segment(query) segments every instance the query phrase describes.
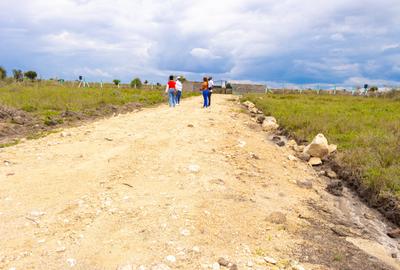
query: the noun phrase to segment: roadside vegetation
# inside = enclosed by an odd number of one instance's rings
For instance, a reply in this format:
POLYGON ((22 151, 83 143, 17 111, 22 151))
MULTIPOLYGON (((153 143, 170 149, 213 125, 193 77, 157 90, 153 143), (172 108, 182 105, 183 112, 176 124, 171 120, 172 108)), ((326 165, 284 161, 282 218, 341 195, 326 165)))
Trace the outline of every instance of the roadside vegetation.
MULTIPOLYGON (((92 87, 82 88, 78 88, 76 83, 74 84, 70 82, 60 83, 57 81, 38 81, 34 82, 30 81, 7 83, 0 84, 0 123, 3 127, 0 130, 0 147, 12 145, 21 137, 33 138, 38 134, 44 134, 60 125, 97 117, 109 115, 116 113, 133 111, 142 107, 151 106, 168 101, 162 86, 147 86, 141 85, 140 89, 132 88, 128 85, 121 85, 119 80, 113 84, 104 84, 102 89, 99 84, 91 84, 92 87)), ((188 97, 198 95, 198 93, 193 93, 185 92, 183 97, 188 97)))
POLYGON ((382 98, 343 96, 286 94, 270 95, 258 95, 250 94, 245 96, 244 100, 250 100, 267 115, 274 115, 283 129, 299 142, 310 142, 317 133, 323 133, 330 142, 338 145, 339 153, 336 158, 342 168, 349 170, 359 178, 369 188, 381 195, 388 192, 400 198, 400 96, 393 92, 382 98))

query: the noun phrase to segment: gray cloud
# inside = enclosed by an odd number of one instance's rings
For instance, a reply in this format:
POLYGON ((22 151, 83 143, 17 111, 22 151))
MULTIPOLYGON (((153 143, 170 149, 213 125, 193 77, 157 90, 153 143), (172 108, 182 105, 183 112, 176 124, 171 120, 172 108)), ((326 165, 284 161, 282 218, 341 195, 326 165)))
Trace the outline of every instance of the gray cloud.
POLYGON ((284 1, 262 0, 201 1, 189 0, 152 1, 136 0, 116 0, 112 2, 105 0, 12 0, 2 0, 0 4, 0 64, 9 68, 37 69, 44 76, 53 77, 57 76, 72 79, 83 72, 92 80, 108 80, 119 78, 128 81, 134 76, 139 76, 155 81, 161 81, 169 73, 182 73, 194 79, 200 78, 203 74, 212 74, 216 77, 228 79, 298 83, 347 83, 362 79, 391 83, 400 81, 400 43, 400 2, 395 0, 374 1, 370 0, 345 1, 289 0, 284 1))

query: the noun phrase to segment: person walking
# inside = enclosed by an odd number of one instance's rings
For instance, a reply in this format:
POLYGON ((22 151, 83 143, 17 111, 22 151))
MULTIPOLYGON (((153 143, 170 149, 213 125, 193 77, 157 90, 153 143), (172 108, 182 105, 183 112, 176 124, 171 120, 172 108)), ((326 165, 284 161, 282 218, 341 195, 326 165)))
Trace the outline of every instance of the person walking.
POLYGON ((173 75, 171 75, 167 84, 166 87, 165 93, 168 93, 169 99, 169 106, 171 107, 175 107, 176 103, 176 97, 175 99, 176 89, 176 83, 174 80, 174 79, 173 75))
POLYGON ((203 108, 207 108, 209 105, 207 104, 209 104, 208 100, 209 94, 208 81, 207 77, 204 77, 203 80, 203 82, 201 86, 201 89, 203 96, 204 101, 203 108))
POLYGON ((183 86, 180 80, 180 76, 178 76, 176 82, 176 105, 180 105, 180 101, 182 94, 183 86))
POLYGON ((212 77, 209 77, 208 82, 208 87, 209 91, 208 98, 208 106, 211 106, 211 96, 213 92, 214 83, 212 77))

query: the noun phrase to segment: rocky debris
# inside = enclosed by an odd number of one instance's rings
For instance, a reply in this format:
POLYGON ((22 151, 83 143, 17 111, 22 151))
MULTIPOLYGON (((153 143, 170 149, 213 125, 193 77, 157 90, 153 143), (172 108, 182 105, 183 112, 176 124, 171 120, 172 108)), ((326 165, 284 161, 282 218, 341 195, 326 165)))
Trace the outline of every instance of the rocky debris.
POLYGON ((322 134, 318 134, 309 145, 305 147, 304 152, 309 154, 310 156, 315 157, 322 158, 328 155, 329 153, 329 147, 328 142, 324 135, 322 134))
POLYGON ((297 161, 297 158, 295 156, 291 155, 289 155, 288 158, 290 161, 297 161))
POLYGON ((265 115, 261 114, 261 115, 256 116, 256 119, 257 123, 262 124, 266 118, 265 115))
POLYGON ((276 224, 284 224, 286 221, 287 220, 285 214, 282 213, 277 211, 270 214, 266 219, 268 222, 276 224))
POLYGON ((61 253, 66 251, 66 248, 63 246, 59 247, 56 249, 56 251, 57 253, 61 253))
POLYGON ((200 166, 196 164, 190 164, 188 168, 191 173, 196 173, 200 172, 200 166))
POLYGON ((311 189, 313 187, 313 183, 312 180, 311 180, 305 179, 307 180, 297 180, 296 183, 299 187, 307 189, 311 189))
POLYGON ((238 266, 236 264, 232 264, 229 268, 229 270, 238 270, 238 266))
POLYGON ((66 260, 67 264, 71 267, 74 267, 75 266, 77 262, 76 263, 76 259, 70 258, 66 260))
POLYGON ((266 256, 264 257, 263 258, 265 262, 270 264, 275 265, 277 264, 277 260, 276 260, 273 258, 266 256))
POLYGON ((330 178, 332 179, 336 179, 337 178, 337 174, 333 171, 331 170, 329 170, 325 172, 325 175, 330 178))
POLYGON ((276 143, 279 147, 284 147, 285 146, 285 142, 284 141, 280 141, 276 143))
POLYGON ((263 130, 267 132, 272 132, 278 129, 279 127, 275 118, 270 116, 268 117, 266 117, 263 122, 262 125, 263 130))
POLYGON ((23 125, 27 122, 25 121, 26 119, 21 116, 18 115, 18 116, 13 117, 11 121, 13 121, 11 122, 19 125, 23 125))
POLYGON ((388 236, 392 238, 400 238, 400 228, 396 228, 398 229, 391 230, 391 231, 387 233, 388 236))
POLYGON ((238 140, 238 146, 242 148, 246 146, 248 144, 246 142, 242 140, 238 140))
POLYGON ((166 257, 166 260, 170 263, 175 263, 176 261, 176 257, 172 255, 170 255, 166 257))
POLYGON ((68 132, 61 132, 60 135, 60 137, 68 137, 72 136, 72 133, 68 132))
POLYGON ((200 248, 198 246, 194 246, 192 249, 192 251, 196 253, 200 253, 200 248))
POLYGON ((312 166, 318 166, 322 164, 322 162, 321 158, 315 157, 311 157, 309 161, 307 162, 312 166))
POLYGON ((353 234, 344 226, 336 225, 331 228, 332 232, 333 232, 337 235, 341 237, 345 237, 350 236, 353 234))
POLYGON ((398 257, 397 253, 392 253, 391 256, 392 258, 397 259, 398 257))
POLYGON ((333 195, 338 196, 338 197, 343 196, 343 183, 339 180, 335 180, 328 184, 326 190, 333 195))
POLYGON ((250 157, 254 159, 258 160, 261 158, 258 156, 254 153, 250 153, 250 157))
POLYGON ((215 263, 213 263, 212 266, 212 270, 220 270, 221 268, 219 263, 217 262, 215 263))
POLYGON ((294 140, 290 140, 287 142, 287 146, 291 149, 294 150, 294 149, 297 145, 296 141, 294 140))
POLYGON ((293 148, 294 151, 299 153, 303 153, 303 152, 305 148, 305 146, 303 145, 295 145, 293 148))
POLYGON ((337 145, 333 144, 332 144, 328 146, 329 154, 330 155, 337 151, 337 145))
POLYGON ((190 236, 190 231, 187 229, 184 228, 180 230, 180 234, 183 236, 190 236))
POLYGON ((298 152, 296 156, 301 160, 307 162, 311 159, 311 157, 308 153, 300 152, 299 154, 298 152))
POLYGON ((255 105, 255 104, 249 101, 245 101, 243 104, 245 107, 249 109, 257 107, 255 105))
POLYGON ((194 128, 194 125, 192 124, 188 124, 187 127, 192 128, 194 128))
POLYGON ((220 266, 229 267, 231 263, 229 261, 224 258, 220 257, 218 260, 218 262, 220 266))
POLYGON ((113 139, 111 138, 106 137, 105 140, 109 141, 113 141, 113 139))

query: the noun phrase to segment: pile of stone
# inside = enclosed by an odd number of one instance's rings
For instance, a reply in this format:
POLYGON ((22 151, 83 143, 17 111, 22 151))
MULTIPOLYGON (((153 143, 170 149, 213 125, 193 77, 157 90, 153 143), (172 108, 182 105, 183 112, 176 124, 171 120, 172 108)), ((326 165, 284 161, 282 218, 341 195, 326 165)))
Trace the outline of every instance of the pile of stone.
POLYGON ((242 104, 247 108, 247 109, 252 117, 255 118, 256 122, 262 125, 263 130, 267 132, 272 132, 276 131, 279 127, 275 118, 270 116, 266 117, 261 110, 258 109, 255 105, 255 104, 249 101, 247 101, 242 104))
POLYGON ((322 164, 324 159, 325 159, 337 151, 337 145, 329 144, 327 138, 322 134, 318 134, 309 145, 305 146, 298 145, 294 140, 289 141, 288 144, 297 154, 298 158, 307 162, 313 166, 317 166, 322 164))

